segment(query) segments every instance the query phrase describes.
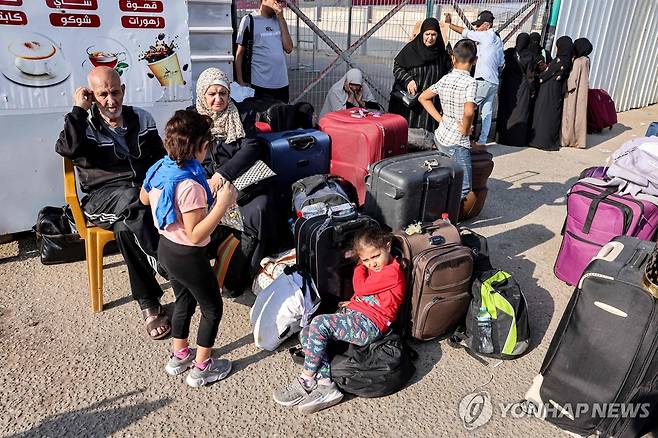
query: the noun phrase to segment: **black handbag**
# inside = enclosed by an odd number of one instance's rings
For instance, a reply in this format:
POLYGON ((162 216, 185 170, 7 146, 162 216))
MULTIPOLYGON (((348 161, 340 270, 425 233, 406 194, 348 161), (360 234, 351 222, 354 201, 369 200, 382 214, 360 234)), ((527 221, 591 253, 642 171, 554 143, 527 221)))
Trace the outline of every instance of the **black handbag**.
POLYGON ((71 211, 69 207, 57 207, 47 206, 39 211, 36 223, 33 229, 36 234, 37 244, 42 264, 46 265, 72 262, 84 260, 86 259, 84 239, 81 239, 74 224, 71 211))
POLYGON ((401 90, 393 90, 391 93, 391 98, 400 101, 405 106, 410 108, 418 105, 418 99, 419 93, 413 95, 409 94, 405 91, 401 90))

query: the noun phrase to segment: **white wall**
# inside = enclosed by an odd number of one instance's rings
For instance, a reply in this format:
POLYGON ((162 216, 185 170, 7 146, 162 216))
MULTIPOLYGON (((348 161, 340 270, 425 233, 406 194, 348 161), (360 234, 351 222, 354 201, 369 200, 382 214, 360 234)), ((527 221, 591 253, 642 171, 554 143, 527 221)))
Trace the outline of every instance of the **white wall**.
POLYGON ((615 102, 617 111, 621 112, 634 108, 643 107, 658 102, 658 37, 656 31, 658 24, 658 0, 562 0, 557 27, 556 36, 568 35, 575 39, 579 37, 586 37, 592 42, 594 50, 591 56, 590 88, 602 88, 608 91, 615 102))
MULTIPOLYGON (((45 205, 64 206, 62 158, 54 151, 54 145, 63 126, 64 113, 48 113, 29 115, 4 115, 0 117, 0 148, 2 152, 0 162, 0 235, 21 231, 28 230, 34 225, 38 211, 45 205)), ((145 108, 152 113, 158 123, 158 128, 162 129, 166 120, 176 110, 189 106, 189 101, 164 104, 160 103, 157 107, 145 108)))
MULTIPOLYGON (((64 206, 62 160, 54 151, 54 144, 63 126, 65 112, 26 115, 0 115, 0 219, 0 235, 28 230, 34 225, 38 211, 45 205, 64 206)), ((204 68, 212 66, 221 68, 232 76, 232 58, 231 0, 188 0, 193 81, 204 68)), ((189 106, 192 102, 160 103, 152 107, 142 107, 153 114, 160 130, 175 110, 189 106)))

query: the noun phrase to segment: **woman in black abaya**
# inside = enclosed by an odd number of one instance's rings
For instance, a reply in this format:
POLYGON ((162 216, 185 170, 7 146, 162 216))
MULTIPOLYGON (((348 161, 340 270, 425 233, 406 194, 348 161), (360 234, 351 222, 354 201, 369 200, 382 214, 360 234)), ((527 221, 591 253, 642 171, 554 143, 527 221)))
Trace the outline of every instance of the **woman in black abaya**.
POLYGON ((528 127, 532 101, 535 91, 535 79, 537 72, 538 57, 529 51, 530 37, 527 33, 522 33, 517 36, 515 47, 505 50, 505 66, 501 76, 499 92, 499 102, 497 123, 498 131, 498 143, 513 146, 526 146, 528 138, 528 127))
POLYGON ((530 43, 528 49, 534 54, 539 57, 539 60, 543 63, 544 67, 540 69, 540 72, 544 70, 548 63, 550 63, 552 59, 550 53, 542 47, 541 42, 541 36, 538 32, 533 32, 529 35, 530 37, 530 43))
MULTIPOLYGON (((418 95, 435 83, 448 72, 451 67, 439 26, 439 22, 434 18, 427 18, 422 23, 420 32, 411 42, 407 43, 395 58, 393 74, 395 78, 389 108, 389 112, 401 115, 407 119, 410 128, 422 128, 432 132, 436 129, 437 123, 424 109, 419 103, 408 107, 400 100, 395 98, 396 91, 403 91, 412 95, 418 95)), ((436 96, 434 104, 439 108, 439 100, 436 96)))
POLYGON ((535 103, 534 108, 530 146, 548 150, 558 150, 560 146, 561 123, 565 88, 564 84, 567 79, 572 66, 573 43, 571 37, 563 36, 556 41, 557 53, 556 58, 552 60, 545 71, 540 74, 539 81, 540 82, 538 96, 535 103))

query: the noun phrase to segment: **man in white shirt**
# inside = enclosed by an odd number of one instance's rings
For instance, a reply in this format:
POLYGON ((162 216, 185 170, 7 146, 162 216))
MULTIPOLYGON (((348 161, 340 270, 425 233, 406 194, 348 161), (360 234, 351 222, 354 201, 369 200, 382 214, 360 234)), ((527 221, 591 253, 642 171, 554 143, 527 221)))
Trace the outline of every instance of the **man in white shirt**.
POLYGON ((252 28, 249 14, 243 18, 238 29, 236 40, 238 45, 236 53, 236 80, 241 86, 249 82, 255 92, 255 98, 267 95, 287 103, 289 99, 289 88, 287 68, 285 55, 291 53, 293 49, 293 43, 283 13, 283 2, 276 0, 261 0, 259 13, 251 15, 253 22, 252 28), (250 66, 250 81, 245 80, 246 72, 243 72, 243 58, 246 54, 247 49, 246 32, 253 43, 250 66))
POLYGON ((475 77, 477 84, 476 104, 481 108, 482 126, 480 136, 474 147, 482 148, 486 145, 491 125, 493 113, 493 103, 499 84, 499 75, 504 63, 503 44, 500 38, 493 29, 494 16, 491 11, 485 10, 480 13, 477 20, 472 23, 474 31, 452 24, 450 14, 446 14, 445 21, 453 31, 460 33, 465 38, 470 39, 478 43, 477 53, 478 57, 475 69, 475 77))

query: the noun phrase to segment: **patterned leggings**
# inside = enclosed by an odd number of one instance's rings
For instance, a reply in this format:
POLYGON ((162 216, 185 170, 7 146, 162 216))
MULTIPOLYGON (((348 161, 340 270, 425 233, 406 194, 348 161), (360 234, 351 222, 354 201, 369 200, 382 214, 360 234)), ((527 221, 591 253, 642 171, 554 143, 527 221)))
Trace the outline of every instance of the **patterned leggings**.
POLYGON ((304 369, 309 372, 317 374, 317 378, 330 378, 330 365, 325 351, 330 340, 344 341, 359 346, 367 345, 381 336, 381 331, 371 320, 361 313, 347 309, 341 309, 333 314, 317 315, 309 325, 300 332, 300 340, 305 356, 304 369))

